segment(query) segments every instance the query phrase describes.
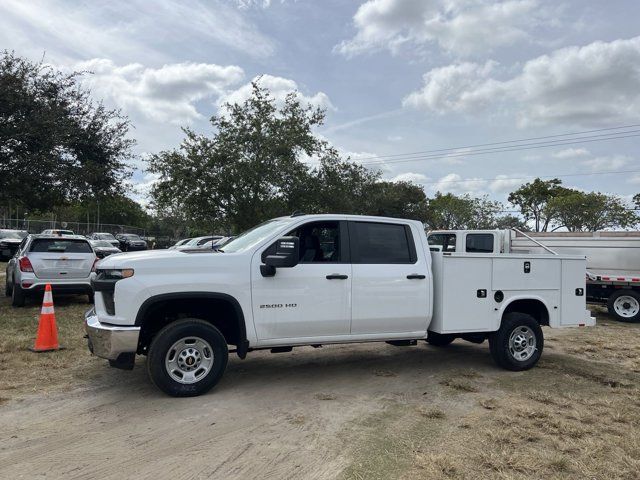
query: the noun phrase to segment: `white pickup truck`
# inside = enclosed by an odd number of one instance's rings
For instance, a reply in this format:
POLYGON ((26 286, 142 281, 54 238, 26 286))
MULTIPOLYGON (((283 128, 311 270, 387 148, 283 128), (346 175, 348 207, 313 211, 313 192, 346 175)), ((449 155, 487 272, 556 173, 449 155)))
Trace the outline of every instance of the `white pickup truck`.
POLYGON ((119 368, 133 368, 136 353, 147 356, 147 370, 154 384, 171 396, 193 396, 208 391, 221 379, 227 363, 230 344, 241 359, 253 350, 289 351, 295 346, 380 341, 398 345, 415 345, 418 339, 442 347, 459 338, 478 343, 488 339, 491 353, 497 364, 509 370, 527 370, 536 364, 543 350, 543 327, 594 326, 595 321, 585 306, 585 257, 565 255, 442 252, 430 247, 421 222, 391 218, 339 215, 293 215, 266 222, 240 235, 219 250, 186 251, 166 250, 112 255, 100 261, 92 278, 96 306, 85 315, 90 350, 119 368))

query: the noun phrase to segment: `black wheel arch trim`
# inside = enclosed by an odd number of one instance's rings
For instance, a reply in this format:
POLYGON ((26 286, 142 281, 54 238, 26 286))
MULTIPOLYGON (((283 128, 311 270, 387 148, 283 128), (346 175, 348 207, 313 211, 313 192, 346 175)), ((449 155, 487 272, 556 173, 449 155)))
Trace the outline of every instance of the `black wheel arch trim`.
POLYGON ((237 316, 239 325, 240 337, 237 347, 237 354, 241 359, 245 358, 250 346, 246 333, 246 324, 244 314, 241 306, 235 297, 227 294, 215 292, 205 292, 197 291, 195 292, 180 292, 160 294, 151 297, 144 301, 138 311, 135 322, 135 326, 141 326, 148 311, 153 305, 159 302, 178 299, 199 298, 221 300, 229 302, 233 307, 237 316))

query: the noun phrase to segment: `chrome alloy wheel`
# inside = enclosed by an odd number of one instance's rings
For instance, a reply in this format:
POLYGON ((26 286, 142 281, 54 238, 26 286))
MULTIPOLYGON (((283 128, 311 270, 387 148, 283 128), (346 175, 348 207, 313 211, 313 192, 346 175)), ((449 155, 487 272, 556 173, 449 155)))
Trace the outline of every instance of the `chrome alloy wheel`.
POLYGON ((615 312, 621 317, 626 318, 631 318, 637 315, 640 310, 640 305, 637 299, 631 296, 627 295, 621 295, 615 299, 613 307, 615 312))
POLYGON ((509 338, 509 350, 514 359, 521 361, 526 361, 533 355, 537 348, 536 338, 534 333, 528 326, 521 326, 514 329, 509 338))
POLYGON ((172 379, 183 384, 192 384, 197 382, 204 378, 212 368, 214 361, 213 350, 209 343, 201 338, 197 337, 186 337, 174 343, 168 351, 165 360, 165 369, 172 379))

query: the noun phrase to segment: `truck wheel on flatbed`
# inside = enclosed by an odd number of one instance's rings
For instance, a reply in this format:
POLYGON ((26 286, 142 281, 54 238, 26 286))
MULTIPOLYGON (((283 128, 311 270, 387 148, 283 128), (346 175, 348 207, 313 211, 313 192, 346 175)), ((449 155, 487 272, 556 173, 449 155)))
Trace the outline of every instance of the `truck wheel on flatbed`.
POLYGON ((170 324, 162 329, 153 339, 149 349, 147 361, 147 371, 154 384, 164 392, 172 396, 180 397, 195 396, 205 393, 217 384, 224 372, 228 361, 228 352, 226 340, 219 330, 208 322, 197 319, 184 319, 170 324))
POLYGON ((493 333, 489 337, 490 352, 495 362, 503 368, 514 371, 520 371, 532 368, 538 361, 542 353, 544 342, 542 330, 538 322, 530 315, 518 312, 513 312, 506 315, 499 330, 493 333))
POLYGON ((608 298, 607 305, 609 313, 617 319, 617 320, 625 322, 640 322, 640 294, 633 290, 618 290, 608 298))
POLYGON ((441 334, 434 332, 429 331, 426 342, 431 345, 440 347, 448 345, 454 341, 456 337, 452 335, 446 334, 441 334))

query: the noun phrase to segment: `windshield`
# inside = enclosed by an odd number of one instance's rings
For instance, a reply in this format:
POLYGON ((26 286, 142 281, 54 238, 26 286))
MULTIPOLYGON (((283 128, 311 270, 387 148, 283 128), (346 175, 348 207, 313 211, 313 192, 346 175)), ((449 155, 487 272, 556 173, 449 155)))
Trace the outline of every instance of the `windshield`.
POLYGON ((270 236, 275 232, 287 224, 291 223, 291 218, 283 218, 270 220, 242 233, 226 244, 218 251, 232 253, 245 251, 257 245, 270 236))
POLYGON ((36 239, 32 244, 30 250, 32 252, 54 252, 77 253, 92 253, 92 249, 87 241, 71 239, 36 239))
POLYGON ((0 231, 0 239, 4 238, 11 239, 15 239, 20 240, 24 238, 28 235, 28 233, 24 231, 23 231, 1 230, 0 231))
POLYGON ((112 235, 108 233, 98 233, 100 234, 95 234, 95 238, 102 240, 113 240, 116 238, 112 235))
POLYGON ((106 247, 113 248, 113 245, 110 243, 106 241, 102 240, 97 240, 91 242, 94 246, 99 247, 106 247))
POLYGON ((141 240, 141 239, 138 235, 132 234, 122 234, 124 235, 120 235, 124 238, 132 240, 141 240))

